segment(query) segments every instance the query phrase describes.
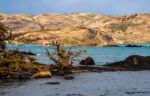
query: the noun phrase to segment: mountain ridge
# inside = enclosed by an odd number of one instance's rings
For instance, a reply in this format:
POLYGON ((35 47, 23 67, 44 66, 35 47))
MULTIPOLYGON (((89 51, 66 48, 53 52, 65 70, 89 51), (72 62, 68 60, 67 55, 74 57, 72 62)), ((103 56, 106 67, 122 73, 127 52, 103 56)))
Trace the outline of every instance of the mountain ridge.
POLYGON ((57 14, 49 14, 51 13, 45 14, 34 15, 22 14, 5 14, 1 13, 0 16, 2 18, 1 22, 12 29, 13 33, 13 39, 10 41, 15 44, 21 44, 30 43, 42 45, 48 45, 52 44, 52 42, 57 40, 58 41, 63 45, 85 46, 105 46, 110 45, 123 44, 128 43, 126 44, 145 43, 150 43, 150 14, 135 14, 124 16, 110 16, 97 14, 87 13, 79 13, 57 14))

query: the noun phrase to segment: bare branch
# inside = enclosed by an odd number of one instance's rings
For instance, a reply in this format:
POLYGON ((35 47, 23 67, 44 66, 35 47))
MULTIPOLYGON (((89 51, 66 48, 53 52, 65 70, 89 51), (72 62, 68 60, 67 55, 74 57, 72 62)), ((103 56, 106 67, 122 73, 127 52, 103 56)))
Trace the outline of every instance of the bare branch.
POLYGON ((56 63, 57 65, 58 61, 58 60, 51 55, 48 50, 49 49, 46 49, 46 53, 50 60, 51 58, 52 62, 53 60, 55 64, 56 63))

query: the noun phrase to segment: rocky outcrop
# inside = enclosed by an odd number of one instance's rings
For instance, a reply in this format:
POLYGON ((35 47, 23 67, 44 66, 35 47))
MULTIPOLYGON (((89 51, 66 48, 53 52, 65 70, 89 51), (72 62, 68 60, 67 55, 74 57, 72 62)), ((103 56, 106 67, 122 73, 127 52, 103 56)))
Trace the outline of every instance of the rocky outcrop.
POLYGON ((97 46, 101 46, 114 45, 128 43, 128 44, 141 43, 150 43, 150 34, 149 36, 150 28, 150 15, 148 14, 137 14, 126 16, 106 16, 97 14, 85 13, 79 13, 75 14, 43 14, 34 16, 30 15, 22 14, 16 14, 12 15, 4 14, 0 14, 1 18, 2 16, 2 21, 5 25, 10 27, 13 31, 13 37, 11 42, 16 44, 21 43, 31 43, 43 45, 51 44, 53 40, 58 40, 60 41, 62 45, 82 45, 97 46))
POLYGON ((95 65, 95 62, 93 58, 91 57, 87 57, 87 58, 80 61, 80 65, 95 65))
POLYGON ((115 62, 104 66, 110 67, 114 67, 123 68, 127 70, 141 70, 139 69, 143 70, 142 69, 146 70, 150 70, 150 56, 143 56, 133 55, 128 57, 124 60, 119 62, 115 62))
POLYGON ((133 45, 135 44, 131 45, 133 44, 129 44, 124 47, 144 47, 141 45, 133 45))

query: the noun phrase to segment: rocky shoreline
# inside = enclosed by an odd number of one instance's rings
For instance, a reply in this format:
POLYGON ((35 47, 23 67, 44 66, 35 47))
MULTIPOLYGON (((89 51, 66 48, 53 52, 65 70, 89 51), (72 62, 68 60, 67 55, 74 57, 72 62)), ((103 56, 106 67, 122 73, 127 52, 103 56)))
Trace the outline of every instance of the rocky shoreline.
MULTIPOLYGON (((150 70, 150 56, 143 56, 133 55, 128 57, 124 60, 119 62, 116 62, 109 64, 101 66, 96 66, 93 62, 93 66, 89 61, 91 60, 85 59, 87 65, 81 64, 83 65, 75 66, 71 66, 71 68, 69 69, 62 70, 60 71, 57 66, 52 64, 50 65, 46 65, 37 63, 31 64, 21 64, 24 66, 21 66, 19 70, 13 69, 9 67, 3 66, 2 65, 4 62, 4 60, 0 59, 1 66, 0 67, 0 79, 29 79, 46 78, 51 78, 53 76, 64 76, 64 79, 74 79, 74 77, 70 77, 70 74, 73 74, 85 72, 100 72, 117 71, 137 71, 146 70, 150 70), (68 76, 69 74, 69 78, 68 76)), ((9 64, 10 63, 15 62, 10 60, 9 64)), ((82 61, 81 61, 82 63, 84 62, 82 61)), ((8 65, 8 60, 7 63, 8 65)), ((14 61, 17 62, 19 61, 14 61)), ((19 64, 18 66, 20 66, 19 64)))

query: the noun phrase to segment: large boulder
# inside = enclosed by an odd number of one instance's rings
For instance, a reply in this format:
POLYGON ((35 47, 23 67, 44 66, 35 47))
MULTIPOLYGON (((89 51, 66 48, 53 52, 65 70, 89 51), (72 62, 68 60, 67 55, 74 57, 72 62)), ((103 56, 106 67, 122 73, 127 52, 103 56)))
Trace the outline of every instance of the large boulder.
POLYGON ((81 60, 79 64, 82 65, 95 65, 95 62, 93 58, 92 57, 88 57, 85 59, 81 60))
POLYGON ((132 55, 128 57, 124 60, 119 62, 115 62, 104 66, 113 67, 119 67, 129 69, 144 69, 149 70, 150 68, 150 56, 144 56, 132 55))

